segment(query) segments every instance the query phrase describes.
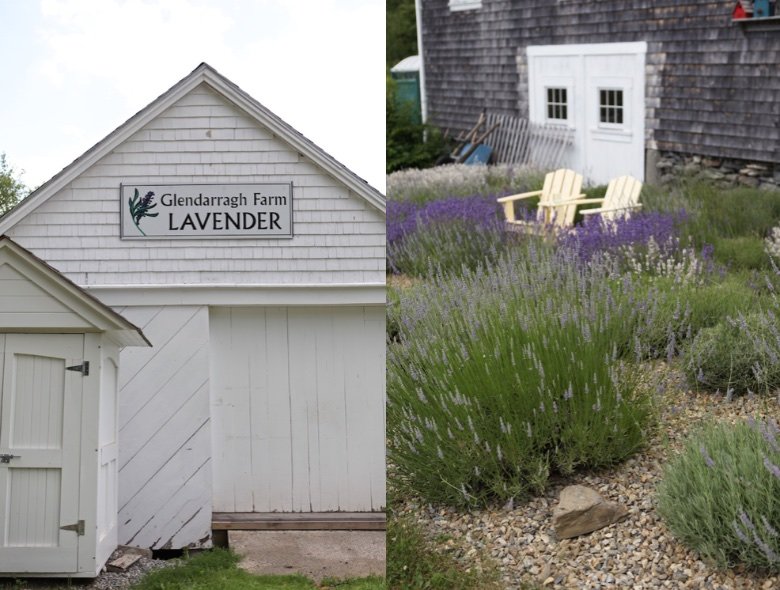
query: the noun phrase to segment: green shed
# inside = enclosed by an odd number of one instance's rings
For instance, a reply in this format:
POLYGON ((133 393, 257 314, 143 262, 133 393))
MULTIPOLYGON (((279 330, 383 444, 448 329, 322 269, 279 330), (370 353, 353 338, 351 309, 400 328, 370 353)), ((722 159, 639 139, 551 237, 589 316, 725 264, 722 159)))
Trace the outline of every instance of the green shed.
POLYGON ((406 58, 397 64, 390 70, 391 76, 395 82, 397 90, 396 95, 396 104, 400 107, 406 104, 412 104, 413 122, 417 124, 422 123, 421 108, 420 65, 420 58, 417 54, 406 58))

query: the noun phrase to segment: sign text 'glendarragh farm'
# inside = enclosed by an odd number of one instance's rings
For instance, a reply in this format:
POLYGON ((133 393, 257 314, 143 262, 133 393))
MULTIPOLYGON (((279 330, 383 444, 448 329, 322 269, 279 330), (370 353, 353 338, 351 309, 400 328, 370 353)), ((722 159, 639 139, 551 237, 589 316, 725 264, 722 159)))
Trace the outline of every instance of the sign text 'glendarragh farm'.
POLYGON ((129 184, 120 186, 121 204, 121 226, 123 239, 163 238, 194 238, 247 237, 292 238, 292 183, 279 184, 173 185, 139 185, 129 184))

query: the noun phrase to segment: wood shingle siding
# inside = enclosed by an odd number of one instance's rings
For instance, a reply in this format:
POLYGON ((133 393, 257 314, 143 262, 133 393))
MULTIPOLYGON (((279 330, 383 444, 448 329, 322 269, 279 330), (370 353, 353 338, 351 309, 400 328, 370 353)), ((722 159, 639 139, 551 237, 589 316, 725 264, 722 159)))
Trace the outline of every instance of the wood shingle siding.
POLYGON ((646 41, 648 45, 646 73, 646 147, 654 149, 769 162, 780 160, 780 21, 763 31, 731 23, 732 1, 685 3, 669 0, 630 0, 618 3, 599 0, 544 2, 519 2, 511 0, 491 0, 477 10, 450 12, 446 0, 427 0, 421 3, 424 67, 429 121, 439 127, 459 130, 471 127, 482 109, 497 113, 528 117, 528 89, 526 47, 533 45, 552 45, 646 41))
POLYGON ((188 94, 106 156, 10 230, 8 234, 23 241, 28 248, 81 285, 229 283, 243 284, 380 283, 384 282, 384 216, 314 164, 203 85, 188 94), (283 182, 294 176, 294 240, 268 240, 249 243, 245 240, 161 240, 151 243, 120 240, 116 234, 119 223, 119 183, 164 184, 283 182))

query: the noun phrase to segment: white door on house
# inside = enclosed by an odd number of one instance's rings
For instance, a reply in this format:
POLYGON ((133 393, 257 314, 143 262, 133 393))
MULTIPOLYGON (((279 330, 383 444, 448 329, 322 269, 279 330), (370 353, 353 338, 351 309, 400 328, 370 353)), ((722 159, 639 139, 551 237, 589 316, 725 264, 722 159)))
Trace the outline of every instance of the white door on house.
POLYGON ((582 173, 589 184, 606 184, 615 176, 629 175, 644 180, 645 138, 645 65, 646 43, 589 44, 583 45, 538 46, 528 47, 529 107, 531 122, 565 125, 574 130, 574 144, 567 153, 564 164, 582 173))
POLYGON ((0 334, 0 498, 0 572, 16 573, 77 572, 79 482, 83 373, 67 369, 83 363, 84 335, 0 334), (62 529, 71 525, 75 530, 62 529))

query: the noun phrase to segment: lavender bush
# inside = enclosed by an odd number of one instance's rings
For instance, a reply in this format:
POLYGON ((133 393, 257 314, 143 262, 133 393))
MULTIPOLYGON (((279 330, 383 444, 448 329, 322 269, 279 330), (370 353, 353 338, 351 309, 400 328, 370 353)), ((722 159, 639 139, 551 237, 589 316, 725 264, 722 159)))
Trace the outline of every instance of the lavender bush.
POLYGON ((709 423, 689 439, 682 453, 668 464, 658 489, 658 509, 670 530, 684 543, 723 568, 741 563, 751 568, 780 572, 780 462, 780 431, 776 422, 769 420, 765 422, 751 420, 733 425, 709 423))
POLYGON ((715 326, 701 330, 684 352, 684 364, 689 386, 740 395, 750 391, 758 393, 771 393, 780 387, 780 327, 773 311, 753 312, 723 319, 715 326))
POLYGON ((637 213, 629 217, 606 222, 599 215, 588 216, 570 232, 559 234, 559 244, 563 247, 575 251, 580 259, 587 262, 596 257, 607 257, 616 261, 621 269, 640 274, 674 277, 681 282, 698 280, 702 273, 712 269, 712 247, 706 245, 699 251, 685 244, 678 234, 678 230, 687 218, 684 210, 675 213, 647 212, 637 213))
MULTIPOLYGON (((715 326, 726 317, 748 312, 758 304, 759 296, 755 289, 746 284, 742 277, 729 276, 721 277, 710 276, 705 281, 681 281, 675 276, 641 277, 640 283, 655 294, 647 299, 646 321, 637 327, 636 338, 641 344, 641 357, 646 358, 665 358, 669 360, 685 350, 688 344, 701 330, 715 326)), ((640 305, 644 305, 640 297, 640 305)))
POLYGON ((389 201, 403 201, 420 203, 456 196, 461 196, 517 193, 541 188, 544 174, 537 170, 523 166, 508 165, 474 166, 462 164, 452 164, 423 170, 409 169, 395 172, 387 176, 387 193, 389 201))
POLYGON ((641 447, 655 419, 650 396, 638 387, 635 370, 628 370, 620 357, 642 313, 632 279, 611 280, 615 268, 599 261, 585 267, 569 252, 536 251, 530 244, 499 260, 493 267, 465 272, 462 277, 437 277, 401 301, 400 342, 388 348, 388 416, 389 456, 404 482, 425 500, 464 505, 540 493, 552 472, 568 474, 579 468, 599 467, 621 461, 641 447))
POLYGON ((505 249, 511 236, 506 233, 498 205, 494 197, 473 196, 465 198, 454 197, 435 201, 422 205, 406 202, 390 202, 388 207, 387 228, 387 267, 390 272, 421 276, 427 276, 436 272, 460 272, 462 268, 475 268, 478 264, 493 262, 505 249))

